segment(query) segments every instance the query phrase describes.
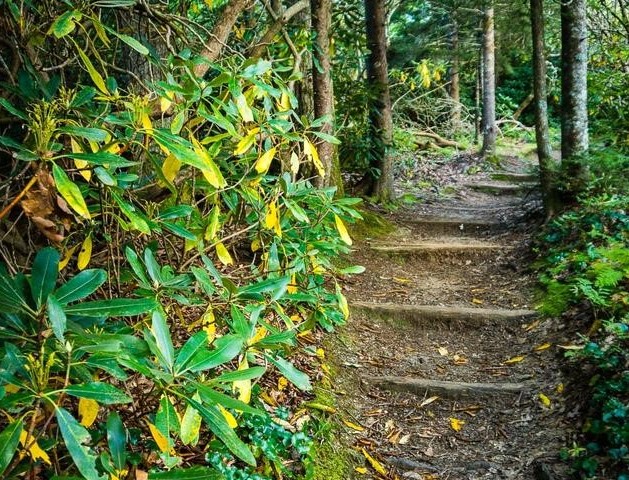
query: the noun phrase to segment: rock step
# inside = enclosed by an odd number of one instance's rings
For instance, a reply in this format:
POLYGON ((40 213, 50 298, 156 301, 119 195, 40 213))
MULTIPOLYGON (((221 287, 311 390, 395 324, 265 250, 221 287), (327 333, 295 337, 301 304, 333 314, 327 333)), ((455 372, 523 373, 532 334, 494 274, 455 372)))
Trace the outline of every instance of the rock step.
POLYGON ((494 180, 505 181, 513 183, 534 183, 539 181, 539 175, 534 173, 529 173, 511 172, 505 171, 503 172, 496 172, 491 174, 490 177, 494 180))
POLYGON ((437 258, 441 257, 462 256, 471 256, 493 252, 498 253, 503 251, 512 249, 513 247, 506 245, 495 244, 487 242, 471 242, 449 241, 446 239, 440 242, 424 241, 426 242, 407 242, 401 239, 396 244, 380 243, 373 243, 369 246, 373 251, 397 255, 433 256, 437 258))
POLYGON ((435 380, 410 377, 386 376, 369 376, 363 378, 363 380, 382 389, 400 392, 405 392, 427 397, 434 396, 449 399, 474 398, 501 395, 516 395, 531 389, 534 385, 526 383, 471 383, 435 380))
POLYGON ((490 324, 529 320, 537 316, 537 311, 522 309, 515 310, 503 309, 421 305, 363 302, 351 302, 351 310, 357 313, 371 315, 386 322, 395 323, 405 323, 417 327, 430 329, 459 327, 478 327, 490 324))
POLYGON ((486 181, 488 182, 473 182, 461 184, 463 187, 489 194, 500 195, 520 195, 528 193, 540 187, 535 183, 509 183, 496 181, 494 182, 486 181))
POLYGON ((404 223, 410 226, 421 235, 432 236, 446 236, 487 235, 504 231, 507 227, 504 223, 488 220, 479 220, 460 217, 445 218, 434 216, 420 216, 418 217, 405 219, 404 223))

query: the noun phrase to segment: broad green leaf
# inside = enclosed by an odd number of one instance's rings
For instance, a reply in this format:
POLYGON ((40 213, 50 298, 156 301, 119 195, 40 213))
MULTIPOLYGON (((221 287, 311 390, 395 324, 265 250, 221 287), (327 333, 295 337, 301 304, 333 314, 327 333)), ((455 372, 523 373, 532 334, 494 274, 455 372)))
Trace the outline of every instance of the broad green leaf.
POLYGON ((343 274, 360 274, 364 272, 366 267, 358 265, 354 266, 346 267, 339 270, 338 269, 338 273, 343 274))
POLYGON ((194 241, 198 240, 197 236, 184 227, 176 223, 168 222, 161 222, 161 224, 165 229, 178 236, 187 240, 194 241))
POLYGON ((225 419, 218 409, 213 406, 207 407, 189 397, 186 402, 197 410, 203 418, 212 432, 221 440, 234 455, 250 465, 255 466, 256 462, 255 458, 247 446, 236 434, 232 428, 228 425, 225 419))
POLYGON ((213 351, 205 350, 197 352, 189 362, 187 367, 183 369, 182 373, 186 371, 198 372, 214 368, 227 362, 233 359, 240 353, 243 346, 243 337, 236 335, 226 335, 216 342, 217 346, 213 351))
POLYGON ((111 455, 112 461, 117 470, 121 470, 125 467, 127 456, 126 451, 127 433, 119 415, 117 412, 111 412, 108 417, 106 422, 107 436, 107 441, 111 455))
POLYGON ((108 140, 109 134, 106 130, 100 128, 86 127, 82 127, 71 125, 70 125, 59 128, 59 131, 71 135, 75 137, 80 137, 93 142, 104 142, 108 140))
POLYGON ((170 331, 163 314, 160 310, 156 310, 153 312, 152 319, 151 332, 155 339, 158 350, 159 348, 160 356, 165 363, 164 368, 171 372, 173 371, 174 361, 174 349, 170 333, 170 331))
POLYGON ((256 298, 256 295, 268 293, 272 294, 272 299, 276 300, 281 297, 286 290, 290 282, 290 276, 286 276, 284 277, 269 279, 242 287, 238 292, 238 296, 244 298, 256 298))
POLYGON ((311 134, 322 139, 323 140, 329 143, 337 145, 340 145, 341 143, 339 139, 333 136, 323 132, 316 130, 311 130, 311 134))
POLYGON ((81 152, 61 155, 55 158, 71 158, 85 161, 90 164, 99 165, 106 165, 109 169, 130 167, 138 164, 138 162, 130 161, 119 155, 108 152, 95 152, 93 153, 81 152))
POLYGON ((0 271, 0 312, 9 313, 18 313, 30 310, 26 300, 17 286, 14 280, 4 275, 0 271))
POLYGON ((266 414, 264 410, 257 409, 237 399, 213 389, 203 384, 196 383, 192 385, 196 387, 203 402, 207 404, 219 404, 225 407, 251 414, 253 415, 262 416, 266 414))
POLYGON ((82 217, 88 220, 91 218, 89 211, 79 188, 57 164, 53 163, 53 176, 57 190, 70 206, 74 210, 82 217))
MULTIPOLYGON (((28 116, 23 112, 14 107, 9 101, 4 98, 0 97, 0 106, 13 115, 25 121, 29 120, 28 116)), ((15 140, 9 139, 8 140, 13 143, 5 146, 12 146, 20 148, 22 146, 14 141, 15 140)), ((7 137, 2 137, 5 138, 7 137)))
POLYGON ((150 281, 146 275, 144 266, 141 261, 138 255, 129 247, 125 247, 125 255, 136 276, 137 276, 141 283, 144 288, 150 288, 150 281))
POLYGON ((160 211, 159 215, 157 217, 158 220, 169 220, 186 217, 190 216, 195 210, 193 206, 187 205, 177 205, 170 207, 166 208, 160 211))
POLYGON ((93 293, 106 281, 107 277, 105 270, 99 269, 88 269, 80 272, 66 283, 56 290, 55 295, 59 304, 64 305, 85 298, 93 293))
POLYGON ((103 78, 99 72, 95 68, 91 61, 84 51, 75 43, 75 47, 80 56, 83 63, 96 87, 105 95, 109 95, 110 93, 107 88, 106 84, 103 78))
POLYGON ((112 189, 110 192, 112 197, 116 202, 125 216, 127 217, 132 227, 142 233, 146 234, 150 234, 151 230, 147 222, 140 213, 136 213, 136 209, 133 205, 126 201, 116 192, 112 189))
POLYGON ((178 436, 180 433, 181 427, 177 413, 171 402, 165 394, 160 399, 158 410, 155 417, 155 426, 166 436, 172 433, 178 436))
POLYGON ((47 33, 49 34, 52 33, 58 39, 63 37, 69 34, 74 30, 76 25, 75 20, 81 21, 82 16, 81 12, 76 10, 70 10, 57 17, 51 26, 47 33))
POLYGON ((52 293, 47 299, 47 310, 48 318, 55 336, 62 343, 65 341, 64 336, 66 330, 67 318, 62 306, 52 293))
POLYGON ((225 477, 214 469, 207 467, 192 467, 185 469, 175 469, 170 471, 149 473, 148 480, 224 480, 225 477))
MULTIPOLYGON (((188 405, 181 422, 181 432, 180 436, 181 440, 184 445, 196 445, 198 442, 200 429, 202 420, 200 415, 194 407, 188 405)), ((195 393, 192 398, 198 402, 202 401, 201 400, 197 393, 195 393)))
POLYGON ((179 374, 182 371, 187 367, 188 363, 194 356, 198 352, 207 344, 207 335, 205 331, 200 331, 189 338, 180 350, 177 356, 175 364, 175 373, 179 374))
POLYGON ((13 458, 17 449, 21 433, 23 429, 23 423, 20 419, 9 424, 0 434, 0 475, 1 477, 13 458))
POLYGON ((236 381, 249 380, 260 377, 266 372, 266 368, 261 366, 256 366, 241 370, 227 372, 222 374, 217 377, 213 378, 209 381, 210 384, 221 383, 231 383, 236 381))
POLYGON ((116 36, 125 43, 139 53, 143 55, 149 55, 149 50, 144 45, 134 38, 124 34, 118 32, 112 29, 106 29, 111 33, 116 36))
POLYGON ((109 384, 101 382, 92 382, 88 383, 68 386, 63 390, 69 395, 81 398, 85 398, 95 400, 102 404, 113 404, 128 403, 133 400, 126 394, 117 388, 109 384))
POLYGON ((146 266, 147 271, 154 285, 159 285, 163 283, 163 279, 161 275, 161 268, 155 257, 154 253, 151 249, 147 248, 144 252, 144 262, 146 266))
POLYGON ((273 357, 270 355, 265 355, 265 358, 275 365, 285 377, 301 390, 310 391, 312 388, 308 375, 298 370, 292 363, 281 357, 273 357))
POLYGON ((231 319, 230 324, 234 332, 241 336, 244 340, 248 340, 252 336, 254 331, 254 327, 241 310, 238 306, 232 304, 230 311, 230 315, 231 319))
POLYGON ((133 316, 142 314, 155 309, 158 305, 154 299, 144 298, 137 299, 119 298, 114 299, 90 301, 65 307, 66 314, 90 317, 104 317, 133 316))
POLYGON ((97 457, 90 449, 88 445, 92 442, 91 436, 87 430, 82 426, 78 422, 69 412, 62 408, 57 408, 55 413, 58 425, 66 447, 72 458, 76 467, 86 480, 106 480, 107 476, 100 476, 95 465, 97 457))
POLYGON ((38 252, 33 263, 30 283, 32 296, 38 308, 45 303, 48 296, 54 289, 58 275, 58 266, 60 258, 59 252, 53 248, 49 247, 43 249, 38 252))

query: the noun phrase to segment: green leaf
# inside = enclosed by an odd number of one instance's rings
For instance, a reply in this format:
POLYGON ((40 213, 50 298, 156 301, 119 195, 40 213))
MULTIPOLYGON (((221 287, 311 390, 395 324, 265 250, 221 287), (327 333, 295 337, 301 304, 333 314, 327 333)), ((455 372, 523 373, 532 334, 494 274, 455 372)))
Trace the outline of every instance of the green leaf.
POLYGON ((139 53, 143 55, 149 55, 149 50, 144 45, 134 38, 130 36, 120 33, 112 29, 106 29, 111 33, 116 36, 125 43, 139 53))
POLYGON ((133 271, 138 278, 142 284, 143 288, 150 288, 151 285, 147 276, 146 277, 145 269, 140 259, 136 252, 129 247, 125 247, 125 255, 133 271))
POLYGON ((138 162, 130 161, 119 155, 113 154, 109 152, 96 152, 92 153, 80 152, 75 153, 60 155, 54 158, 70 158, 87 161, 89 164, 100 165, 107 165, 109 169, 130 167, 138 164, 138 162))
POLYGON ((97 471, 95 464, 97 458, 87 445, 92 441, 89 433, 69 412, 62 408, 57 408, 56 412, 57 422, 66 447, 80 473, 88 480, 106 480, 107 476, 100 476, 97 471))
POLYGON ((52 294, 47 297, 47 310, 48 318, 55 336, 60 342, 64 343, 64 335, 66 330, 67 320, 63 307, 57 299, 52 294))
POLYGON ((38 252, 33 263, 30 283, 32 296, 38 308, 45 303, 48 296, 54 289, 58 275, 58 267, 60 256, 58 251, 53 248, 49 247, 43 249, 38 252))
POLYGON ((75 137, 83 138, 89 141, 98 142, 105 142, 109 135, 107 131, 101 128, 81 127, 72 125, 68 125, 63 127, 59 128, 59 131, 75 137))
POLYGON ((81 12, 76 10, 70 10, 57 17, 51 26, 47 33, 53 33, 55 37, 59 39, 69 34, 74 30, 76 25, 75 20, 80 20, 82 16, 81 12))
POLYGON ((193 467, 185 469, 177 469, 165 472, 149 473, 148 480, 224 480, 225 477, 220 473, 213 469, 208 467, 193 467))
POLYGON ((315 136, 320 138, 329 143, 337 145, 341 144, 340 140, 337 138, 333 136, 323 132, 316 130, 311 130, 310 133, 315 136))
POLYGON ((197 410, 203 418, 212 432, 222 441, 233 454, 248 464, 254 466, 256 465, 256 460, 252 453, 244 442, 237 436, 235 432, 227 423, 221 412, 215 406, 206 407, 200 403, 190 398, 186 398, 187 403, 197 410))
POLYGON ((261 416, 266 415, 265 411, 253 407, 241 401, 223 393, 217 391, 205 385, 196 383, 193 385, 197 388, 201 398, 205 403, 212 404, 218 404, 226 408, 230 408, 254 415, 261 416))
POLYGON ((90 382, 90 383, 71 385, 65 388, 64 391, 69 395, 77 397, 95 400, 103 404, 113 404, 128 403, 133 400, 126 394, 115 387, 106 383, 100 382, 90 382))
POLYGON ((265 355, 265 358, 276 366, 285 377, 301 390, 310 391, 312 388, 308 375, 298 370, 292 363, 281 357, 277 357, 275 358, 269 355, 265 355))
POLYGON ((198 240, 197 236, 185 228, 178 224, 170 222, 162 222, 163 227, 172 233, 182 238, 189 240, 194 241, 198 240))
POLYGON ((170 331, 163 313, 159 310, 154 310, 152 317, 151 331, 155 339, 159 354, 164 363, 164 367, 170 372, 172 372, 174 364, 174 349, 170 333, 170 331))
POLYGON ((200 331, 189 338, 187 342, 181 348, 177 356, 174 368, 177 375, 183 370, 184 370, 188 363, 194 356, 201 349, 207 344, 208 338, 206 331, 200 331))
POLYGON ((14 280, 0 273, 0 312, 7 313, 20 313, 29 310, 29 306, 26 300, 17 286, 14 280))
POLYGON ((216 341, 217 347, 211 351, 205 350, 197 352, 190 361, 188 365, 182 372, 188 371, 197 372, 214 368, 231 360, 237 356, 240 352, 244 342, 242 337, 237 335, 226 335, 216 341))
POLYGON ((59 303, 63 305, 85 298, 93 293, 106 281, 107 277, 105 270, 99 269, 88 269, 80 272, 66 283, 56 290, 55 295, 59 303))
POLYGON ((356 266, 351 266, 338 270, 338 273, 343 274, 360 274, 364 272, 366 267, 358 265, 354 265, 356 266))
POLYGON ((73 315, 91 317, 105 317, 134 316, 154 310, 158 305, 154 299, 144 298, 137 299, 121 298, 116 299, 91 301, 69 306, 65 308, 66 314, 73 315))
POLYGON ((121 470, 125 467, 127 455, 126 451, 127 433, 119 415, 117 412, 111 412, 108 417, 106 422, 107 436, 107 440, 113 463, 117 470, 121 470))
POLYGON ((91 218, 89 211, 79 188, 57 164, 53 163, 52 167, 53 171, 53 176, 57 190, 70 206, 74 210, 82 217, 88 220, 91 218))
MULTIPOLYGON (((29 119, 26 113, 23 112, 14 107, 9 101, 4 98, 0 97, 0 105, 7 111, 13 115, 21 119, 21 120, 28 121, 29 119)), ((16 144, 12 146, 22 147, 20 144, 14 143, 16 144)), ((10 139, 12 143, 15 140, 10 139)))
POLYGON ((162 433, 166 438, 172 433, 175 435, 179 436, 181 428, 178 416, 172 404, 166 395, 161 396, 158 410, 155 417, 155 425, 162 433))
POLYGON ((153 283, 159 285, 163 283, 163 279, 161 275, 161 268, 159 264, 156 260, 153 251, 147 247, 144 252, 144 262, 146 266, 147 271, 153 283))
POLYGON ((245 340, 247 340, 253 335, 255 326, 251 324, 243 313, 238 306, 232 304, 230 311, 231 313, 231 320, 230 325, 235 333, 239 335, 245 340))
POLYGON ((243 370, 239 370, 228 372, 222 374, 217 377, 213 378, 209 381, 210 384, 219 383, 231 383, 235 381, 239 381, 248 380, 260 377, 266 372, 266 368, 261 366, 255 366, 243 370))
POLYGON ((108 95, 110 93, 107 88, 106 84, 103 78, 99 72, 95 68, 89 58, 81 48, 75 43, 76 49, 94 84, 103 94, 108 95))
POLYGON ((245 298, 247 298, 252 295, 267 293, 282 291, 285 291, 290 282, 290 276, 286 276, 284 277, 269 279, 246 286, 239 289, 238 296, 245 298))
POLYGON ((2 475, 10 463, 17 449, 21 432, 23 428, 23 423, 20 419, 9 424, 0 434, 0 476, 2 475))

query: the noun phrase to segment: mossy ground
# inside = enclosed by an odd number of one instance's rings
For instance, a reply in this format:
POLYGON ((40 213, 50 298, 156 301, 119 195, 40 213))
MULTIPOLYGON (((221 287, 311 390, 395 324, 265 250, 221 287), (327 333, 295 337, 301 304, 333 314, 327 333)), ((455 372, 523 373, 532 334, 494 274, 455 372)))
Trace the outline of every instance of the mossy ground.
POLYGON ((396 227, 389 221, 377 213, 364 208, 359 210, 363 219, 351 225, 351 233, 353 237, 360 240, 370 238, 375 238, 384 236, 396 230, 396 227))

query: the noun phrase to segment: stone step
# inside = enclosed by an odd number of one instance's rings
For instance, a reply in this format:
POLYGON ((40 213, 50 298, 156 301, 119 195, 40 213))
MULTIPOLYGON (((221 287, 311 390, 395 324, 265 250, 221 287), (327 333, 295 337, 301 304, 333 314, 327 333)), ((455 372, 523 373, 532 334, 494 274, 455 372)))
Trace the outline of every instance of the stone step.
POLYGON ((429 329, 475 328, 490 324, 525 321, 537 317, 537 312, 532 310, 520 309, 473 308, 465 307, 397 304, 389 303, 358 302, 351 302, 351 312, 372 316, 391 324, 407 324, 416 328, 429 329))
POLYGON ((436 396, 449 399, 475 398, 502 395, 516 395, 532 389, 533 385, 529 383, 509 383, 505 382, 495 383, 469 383, 463 382, 435 380, 411 377, 389 376, 366 376, 363 380, 382 389, 393 391, 410 393, 425 397, 436 396))
POLYGON ((398 243, 371 243, 370 248, 374 251, 391 255, 420 257, 433 261, 441 261, 453 258, 471 258, 489 254, 497 255, 514 247, 497 244, 488 242, 472 241, 462 242, 461 239, 445 239, 439 242, 433 241, 413 242, 409 242, 404 239, 399 239, 398 243))
POLYGON ((514 183, 535 183, 539 181, 539 174, 532 173, 528 173, 512 172, 505 171, 503 172, 496 172, 491 174, 490 177, 494 180, 504 181, 514 183))
POLYGON ((463 187, 489 194, 498 195, 525 195, 539 188, 539 185, 535 183, 511 183, 496 181, 487 181, 483 182, 471 182, 462 184, 463 187))
POLYGON ((471 219, 463 217, 456 217, 448 218, 426 215, 413 218, 404 219, 404 223, 412 227, 414 231, 423 236, 432 236, 436 237, 441 236, 479 236, 488 235, 504 231, 508 227, 503 223, 496 221, 471 219))

